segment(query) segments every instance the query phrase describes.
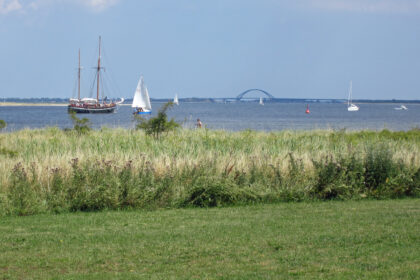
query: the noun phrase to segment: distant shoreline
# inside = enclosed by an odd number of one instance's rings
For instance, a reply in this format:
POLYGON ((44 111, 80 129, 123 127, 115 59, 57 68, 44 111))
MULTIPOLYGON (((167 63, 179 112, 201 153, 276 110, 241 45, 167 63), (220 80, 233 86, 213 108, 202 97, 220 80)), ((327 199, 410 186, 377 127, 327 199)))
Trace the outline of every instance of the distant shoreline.
POLYGON ((54 106, 61 107, 66 106, 69 104, 61 103, 35 103, 17 102, 0 102, 0 107, 3 106, 3 107, 8 106, 54 106))
MULTIPOLYGON (((2 102, 0 100, 0 107, 11 107, 28 106, 40 107, 45 106, 60 107, 64 107, 69 104, 66 102, 26 102, 22 100, 21 102, 14 102, 10 101, 2 102)), ((358 104, 383 104, 398 105, 402 104, 415 105, 420 105, 420 100, 354 100, 353 103, 358 104)), ((279 100, 267 101, 265 103, 294 103, 317 104, 347 104, 347 101, 341 100, 331 100, 330 102, 326 102, 321 100, 316 100, 284 99, 280 101, 279 100)), ((184 100, 180 99, 180 103, 212 103, 219 104, 223 102, 204 100, 184 100)), ((255 103, 259 101, 257 99, 252 101, 234 101, 226 102, 227 104, 240 103, 255 103)), ((154 103, 164 103, 169 101, 167 100, 159 100, 161 99, 154 100, 150 100, 154 103)), ((121 106, 130 106, 132 101, 126 100, 127 103, 119 104, 121 106)))

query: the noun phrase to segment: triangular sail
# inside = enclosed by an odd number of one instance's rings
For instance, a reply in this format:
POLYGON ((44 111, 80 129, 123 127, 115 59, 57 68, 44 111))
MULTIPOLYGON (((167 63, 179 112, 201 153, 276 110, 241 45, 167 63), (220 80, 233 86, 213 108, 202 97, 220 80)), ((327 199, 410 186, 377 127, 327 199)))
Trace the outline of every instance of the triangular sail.
POLYGON ((149 96, 147 88, 145 86, 144 94, 142 94, 142 96, 145 102, 145 106, 144 109, 148 111, 150 111, 152 109, 149 96))
POLYGON ((349 107, 352 102, 352 81, 350 81, 349 92, 348 101, 348 105, 349 107))
POLYGON ((140 107, 144 107, 144 102, 142 102, 141 95, 141 89, 143 86, 143 78, 142 76, 139 80, 134 96, 132 106, 134 108, 140 107))
POLYGON ((132 106, 134 108, 142 108, 146 111, 150 111, 152 109, 149 96, 148 91, 144 84, 143 77, 140 77, 134 96, 132 106))
POLYGON ((174 104, 179 105, 178 96, 176 93, 173 101, 174 104))

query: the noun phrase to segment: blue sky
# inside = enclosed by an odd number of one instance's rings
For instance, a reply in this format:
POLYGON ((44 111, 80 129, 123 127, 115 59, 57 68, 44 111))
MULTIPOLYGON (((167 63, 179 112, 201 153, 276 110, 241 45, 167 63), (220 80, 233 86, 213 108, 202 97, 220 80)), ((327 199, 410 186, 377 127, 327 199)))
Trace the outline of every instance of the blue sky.
POLYGON ((0 0, 0 97, 49 97, 67 98, 72 96, 75 84, 78 48, 81 48, 82 56, 84 93, 90 87, 96 56, 98 36, 102 35, 105 53, 104 61, 113 97, 132 97, 139 77, 143 75, 151 96, 157 98, 173 97, 176 92, 181 97, 233 97, 250 88, 261 88, 280 98, 346 98, 350 79, 353 81, 353 98, 358 99, 420 99, 420 0, 215 0, 209 1, 183 0, 0 0))

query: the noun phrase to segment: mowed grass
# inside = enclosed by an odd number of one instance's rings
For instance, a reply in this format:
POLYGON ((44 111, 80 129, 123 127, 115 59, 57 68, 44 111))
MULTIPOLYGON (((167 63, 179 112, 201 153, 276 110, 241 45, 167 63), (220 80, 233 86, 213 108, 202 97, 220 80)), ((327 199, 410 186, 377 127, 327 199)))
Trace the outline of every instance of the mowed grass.
POLYGON ((0 219, 0 279, 226 279, 282 279, 286 278, 319 279, 420 279, 420 199, 402 199, 404 200, 291 203, 225 208, 199 209, 178 209, 151 211, 133 211, 85 213, 72 213, 57 215, 40 215, 25 217, 4 217, 0 219))

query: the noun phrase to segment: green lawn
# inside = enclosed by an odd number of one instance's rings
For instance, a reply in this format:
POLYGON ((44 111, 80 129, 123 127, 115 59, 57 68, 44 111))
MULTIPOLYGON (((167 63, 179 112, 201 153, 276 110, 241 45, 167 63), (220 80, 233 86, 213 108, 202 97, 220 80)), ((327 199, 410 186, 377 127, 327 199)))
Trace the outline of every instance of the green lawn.
POLYGON ((109 212, 89 213, 75 213, 56 215, 41 215, 25 217, 0 217, 0 279, 159 279, 282 279, 286 278, 319 279, 420 279, 420 199, 403 199, 405 200, 291 203, 228 208, 109 212))

